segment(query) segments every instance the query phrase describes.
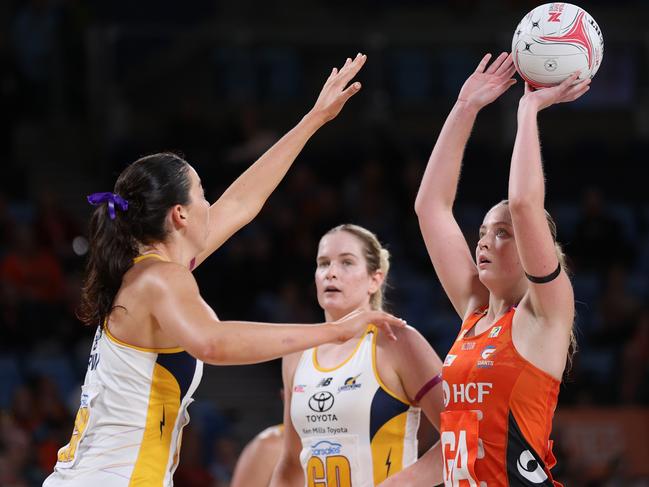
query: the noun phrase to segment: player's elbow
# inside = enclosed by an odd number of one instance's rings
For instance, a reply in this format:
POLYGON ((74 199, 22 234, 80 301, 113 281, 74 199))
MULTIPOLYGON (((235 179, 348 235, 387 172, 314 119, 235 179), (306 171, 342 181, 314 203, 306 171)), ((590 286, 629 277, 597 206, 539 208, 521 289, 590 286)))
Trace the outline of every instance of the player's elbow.
POLYGON ((439 217, 452 211, 452 203, 444 202, 439 201, 435 202, 427 200, 418 195, 415 201, 414 210, 420 222, 424 222, 431 219, 439 217))
POLYGON ((415 212, 419 219, 431 217, 430 216, 435 213, 435 211, 439 209, 439 203, 433 201, 429 198, 424 197, 420 192, 416 197, 414 206, 415 212))
POLYGON ((192 346, 193 350, 189 351, 194 357, 206 363, 213 365, 227 365, 229 362, 229 358, 227 355, 227 347, 218 339, 211 338, 202 341, 192 346))
POLYGON ((422 213, 426 212, 425 211, 423 198, 422 198, 421 194, 418 194, 415 200, 414 207, 415 212, 418 217, 421 217, 422 213))

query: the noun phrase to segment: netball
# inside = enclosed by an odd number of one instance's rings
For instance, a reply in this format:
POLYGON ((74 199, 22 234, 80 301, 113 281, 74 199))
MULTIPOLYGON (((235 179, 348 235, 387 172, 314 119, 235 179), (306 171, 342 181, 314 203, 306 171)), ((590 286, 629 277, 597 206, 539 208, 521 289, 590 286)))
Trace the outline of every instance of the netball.
POLYGON ((558 84, 577 71, 581 72, 579 79, 592 78, 598 70, 603 58, 604 44, 602 32, 595 20, 583 9, 575 5, 567 3, 549 3, 537 7, 524 16, 516 28, 512 39, 512 54, 516 68, 522 78, 534 87, 546 87, 558 84))

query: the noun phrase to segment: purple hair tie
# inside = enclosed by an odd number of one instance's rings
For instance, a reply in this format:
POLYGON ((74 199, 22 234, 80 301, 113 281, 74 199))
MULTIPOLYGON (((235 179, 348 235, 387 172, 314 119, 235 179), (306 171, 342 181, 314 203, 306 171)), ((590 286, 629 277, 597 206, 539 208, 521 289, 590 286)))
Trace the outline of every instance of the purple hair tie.
POLYGON ((117 194, 109 192, 97 192, 86 197, 88 201, 92 206, 97 206, 107 202, 108 204, 108 211, 110 219, 114 220, 116 216, 115 207, 116 203, 122 211, 127 211, 129 202, 117 194))

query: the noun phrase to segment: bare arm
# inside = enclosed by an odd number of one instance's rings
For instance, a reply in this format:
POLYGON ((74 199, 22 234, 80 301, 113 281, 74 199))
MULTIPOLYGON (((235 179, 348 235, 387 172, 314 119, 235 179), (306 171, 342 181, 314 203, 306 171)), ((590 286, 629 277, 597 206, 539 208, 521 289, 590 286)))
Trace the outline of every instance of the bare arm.
POLYGON ((400 472, 390 477, 378 485, 381 487, 429 487, 439 485, 443 483, 443 460, 442 456, 441 443, 438 441, 413 464, 400 472))
POLYGON ((390 326, 401 327, 406 326, 403 321, 381 312, 360 312, 352 314, 336 322, 313 325, 298 325, 219 321, 213 311, 201 297, 195 279, 189 270, 177 264, 162 262, 152 265, 148 270, 148 290, 145 294, 151 313, 164 333, 193 356, 208 363, 222 365, 248 364, 266 361, 328 342, 345 341, 353 336, 371 322, 381 326, 386 333, 391 334, 390 326))
POLYGON ((271 480, 270 487, 303 487, 305 483, 305 475, 300 462, 301 441, 292 423, 290 412, 294 374, 301 354, 294 354, 284 358, 282 364, 282 369, 284 392, 284 441, 281 455, 274 472, 271 480))
POLYGON ((272 436, 264 436, 269 431, 268 429, 257 435, 243 450, 237 462, 230 485, 230 487, 268 487, 274 470, 282 449, 282 435, 278 434, 272 434, 272 436))
POLYGON ((478 280, 478 273, 470 250, 452 212, 459 179, 463 154, 478 112, 482 108, 496 99, 515 82, 511 77, 515 69, 510 56, 503 52, 487 69, 490 54, 483 58, 473 74, 467 79, 460 92, 458 100, 449 114, 436 143, 423 176, 415 204, 421 231, 429 254, 440 281, 459 316, 464 318, 467 312, 487 301, 488 292, 478 280))
MULTIPOLYGON (((430 345, 415 329, 408 327, 398 332, 399 339, 393 346, 389 347, 389 358, 394 364, 407 396, 414 399, 423 386, 440 373, 442 368, 442 362, 430 345)), ((440 443, 438 442, 414 463, 395 475, 391 476, 379 485, 383 487, 395 487, 399 486, 414 487, 428 487, 443 483, 443 467, 440 443)), ((422 397, 418 405, 437 430, 440 428, 440 413, 444 410, 443 397, 441 384, 437 384, 422 397)))
POLYGON ((211 225, 206 249, 195 258, 196 267, 241 228, 251 221, 261 210, 267 199, 283 178, 309 139, 327 122, 336 117, 349 98, 359 91, 362 86, 357 82, 345 88, 363 66, 367 56, 359 54, 353 61, 349 58, 339 72, 335 67, 326 81, 312 110, 290 131, 276 143, 239 177, 234 182, 210 208, 210 217, 211 225))
MULTIPOLYGON (((589 79, 573 86, 576 76, 574 75, 559 86, 535 91, 526 86, 525 94, 519 103, 518 118, 518 129, 512 157, 509 184, 509 204, 517 247, 524 270, 532 276, 542 277, 551 274, 558 267, 558 258, 544 210, 545 184, 541 158, 537 119, 538 112, 552 104, 576 99, 588 90, 589 79)), ((571 282, 562 271, 558 277, 550 282, 540 284, 530 283, 529 299, 534 316, 550 323, 561 322, 571 327, 574 315, 574 300, 571 282)))

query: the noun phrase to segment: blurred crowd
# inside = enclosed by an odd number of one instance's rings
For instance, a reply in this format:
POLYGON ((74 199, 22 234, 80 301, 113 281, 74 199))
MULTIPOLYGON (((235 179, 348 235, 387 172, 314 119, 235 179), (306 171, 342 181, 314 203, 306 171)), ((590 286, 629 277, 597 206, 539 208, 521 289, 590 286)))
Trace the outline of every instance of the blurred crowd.
MULTIPOLYGON (((215 87, 190 86, 151 112, 135 87, 118 94, 98 117, 87 84, 102 71, 88 54, 93 27, 144 21, 146 4, 126 15, 129 2, 83 2, 76 0, 28 0, 11 2, 0 15, 0 145, 3 175, 0 179, 0 487, 39 486, 56 461, 56 450, 69 440, 93 331, 81 325, 75 316, 87 250, 85 193, 110 190, 118 170, 145 152, 179 149, 198 171, 212 200, 294 122, 314 98, 321 75, 312 84, 307 80, 308 62, 299 62, 299 50, 283 47, 255 58, 247 69, 238 50, 219 47, 208 52, 215 87), (251 78, 246 86, 232 73, 251 78)), ((422 49, 404 49, 387 62, 385 90, 372 89, 377 73, 334 128, 317 134, 260 215, 195 272, 203 295, 221 317, 278 322, 314 322, 322 319, 312 283, 319 236, 335 225, 351 221, 374 231, 393 254, 387 296, 389 309, 418 328, 443 357, 455 338, 458 320, 437 281, 419 234, 413 207, 419 181, 439 126, 466 69, 478 57, 469 48, 445 82, 433 81, 422 49), (429 107, 437 112, 422 114, 416 104, 429 95, 427 81, 439 84, 435 95, 447 101, 429 107)), ((649 406, 649 202, 636 172, 649 147, 646 136, 632 134, 611 144, 585 136, 573 146, 546 138, 544 148, 549 183, 547 207, 559 224, 559 238, 568 254, 577 303, 576 326, 579 350, 561 389, 560 406, 649 406)), ((192 423, 184 435, 182 461, 175 480, 178 487, 226 487, 244 439, 236 435, 236 418, 213 402, 200 400, 192 406, 192 423)), ((469 150, 455 214, 472 246, 485 211, 505 196, 510 141, 503 142, 501 132, 484 136, 479 131, 469 150)), ((630 485, 615 464, 586 475, 570 452, 559 450, 559 479, 572 486, 630 485)), ((602 85, 629 88, 629 100, 618 93, 610 105, 583 106, 567 120, 595 117, 617 120, 634 97, 634 58, 622 68, 622 80, 602 73, 602 85)), ((177 19, 169 2, 158 3, 154 21, 187 25, 228 10, 221 2, 203 0, 177 19)), ((145 42, 125 41, 124 64, 162 48, 159 40, 151 46, 150 35, 145 42)), ((484 9, 484 2, 465 1, 461 4, 484 9)), ((317 65, 317 74, 326 72, 328 59, 317 65)), ((396 2, 382 1, 379 8, 393 9, 396 2)), ((502 2, 498 8, 511 10, 513 2, 502 2)), ((115 53, 116 71, 125 70, 115 53)), ((162 79, 174 86, 187 82, 162 79)), ((454 12, 454 2, 441 2, 454 12)), ((406 2, 411 9, 423 2, 406 2)), ((487 115, 499 121, 500 112, 487 115)))

